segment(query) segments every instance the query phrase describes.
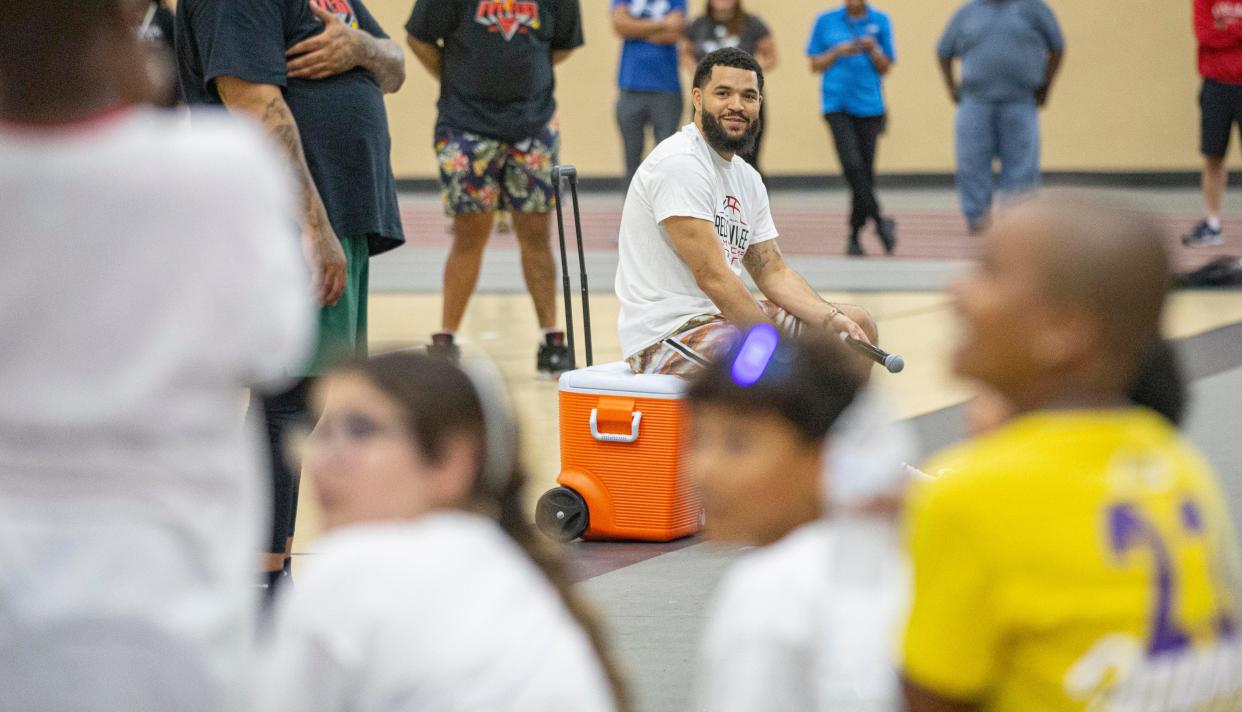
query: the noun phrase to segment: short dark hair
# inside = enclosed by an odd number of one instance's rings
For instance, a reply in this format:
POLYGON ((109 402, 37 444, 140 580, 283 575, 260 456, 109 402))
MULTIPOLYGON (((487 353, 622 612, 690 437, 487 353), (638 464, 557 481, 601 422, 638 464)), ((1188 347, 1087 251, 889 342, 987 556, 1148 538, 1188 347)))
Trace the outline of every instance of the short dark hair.
POLYGON ((4 50, 0 55, 10 62, 23 62, 27 67, 38 69, 38 63, 51 60, 81 47, 83 38, 106 24, 109 19, 120 17, 121 6, 119 0, 15 0, 8 3, 0 17, 0 49, 4 50))
POLYGON ((7 84, 6 95, 21 96, 27 105, 53 97, 80 91, 80 83, 75 83, 86 56, 86 47, 105 33, 125 30, 126 18, 121 0, 10 0, 0 12, 0 84, 7 84))
POLYGON ((764 76, 762 68, 754 57, 750 53, 735 47, 727 47, 711 52, 700 61, 696 69, 693 82, 693 87, 701 89, 705 88, 711 76, 714 67, 721 66, 753 71, 757 77, 759 90, 762 94, 764 86, 764 76))
POLYGON ((840 341, 820 335, 806 335, 796 338, 779 334, 770 353, 760 354, 759 371, 755 371, 753 361, 741 375, 735 366, 741 353, 747 349, 748 336, 758 330, 773 332, 771 325, 762 324, 744 333, 723 357, 703 369, 692 381, 685 397, 690 407, 717 406, 741 413, 777 415, 794 427, 808 443, 823 440, 841 414, 852 402, 863 382, 865 370, 855 355, 847 350, 840 341))
POLYGON ((1151 409, 1175 426, 1180 426, 1183 421, 1189 398, 1179 357, 1167 340, 1160 340, 1147 354, 1128 393, 1128 397, 1134 404, 1151 409))

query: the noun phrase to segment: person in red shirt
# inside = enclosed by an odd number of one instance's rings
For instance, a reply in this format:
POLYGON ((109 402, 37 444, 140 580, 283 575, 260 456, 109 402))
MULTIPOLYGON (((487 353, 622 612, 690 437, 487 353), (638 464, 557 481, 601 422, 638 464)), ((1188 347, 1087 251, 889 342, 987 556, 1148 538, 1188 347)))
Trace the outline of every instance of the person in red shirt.
POLYGON ((1222 244, 1221 205, 1227 179, 1225 159, 1232 127, 1236 121, 1242 126, 1242 3, 1231 0, 1194 0, 1194 28, 1198 45, 1198 69, 1204 81, 1200 95, 1201 121, 1201 151, 1205 159, 1202 177, 1205 217, 1182 241, 1186 246, 1206 246, 1222 244))

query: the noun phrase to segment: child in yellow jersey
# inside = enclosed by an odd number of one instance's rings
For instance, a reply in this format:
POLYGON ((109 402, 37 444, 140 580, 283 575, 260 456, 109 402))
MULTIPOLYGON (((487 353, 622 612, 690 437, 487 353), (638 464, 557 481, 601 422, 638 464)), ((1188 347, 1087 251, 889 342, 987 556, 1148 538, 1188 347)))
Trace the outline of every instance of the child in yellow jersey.
POLYGON ((979 269, 953 289, 963 333, 954 358, 954 371, 995 391, 1015 409, 1007 425, 934 458, 927 471, 951 468, 953 472, 918 487, 911 501, 907 530, 913 573, 913 599, 903 647, 904 688, 909 710, 1148 710, 1242 709, 1242 677, 1236 543, 1212 471, 1164 418, 1128 404, 1126 395, 1143 360, 1157 343, 1168 265, 1161 229, 1147 217, 1080 198, 1053 195, 1021 205, 997 222, 987 237, 979 269))

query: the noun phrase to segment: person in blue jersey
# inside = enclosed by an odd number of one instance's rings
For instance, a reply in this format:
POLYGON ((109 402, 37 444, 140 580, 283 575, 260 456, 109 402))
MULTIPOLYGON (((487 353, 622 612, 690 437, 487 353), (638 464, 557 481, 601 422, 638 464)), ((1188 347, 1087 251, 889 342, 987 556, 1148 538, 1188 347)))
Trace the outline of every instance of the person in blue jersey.
POLYGON ((682 109, 678 46, 686 24, 687 0, 611 0, 613 30, 624 40, 619 66, 618 82, 620 91, 616 107, 616 116, 623 143, 626 168, 625 191, 642 161, 647 127, 651 127, 655 145, 678 132, 682 109))
POLYGON ((860 234, 869 221, 874 224, 886 254, 892 254, 896 244, 896 223, 883 215, 875 191, 874 165, 878 138, 884 131, 887 117, 882 85, 883 79, 895 62, 892 28, 888 15, 869 6, 866 0, 847 0, 842 7, 822 14, 816 19, 806 50, 813 73, 823 74, 821 86, 821 109, 831 131, 844 176, 853 193, 847 254, 858 257, 865 254, 860 242, 860 234))

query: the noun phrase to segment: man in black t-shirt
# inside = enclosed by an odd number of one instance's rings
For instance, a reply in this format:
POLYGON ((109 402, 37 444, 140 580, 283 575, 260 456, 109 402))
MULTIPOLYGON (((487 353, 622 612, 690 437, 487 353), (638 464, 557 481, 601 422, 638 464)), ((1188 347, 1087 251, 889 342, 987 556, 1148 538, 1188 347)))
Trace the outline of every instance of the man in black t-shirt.
POLYGON ((409 45, 423 66, 441 82, 435 145, 447 212, 453 219, 453 245, 445 267, 442 331, 432 336, 432 352, 454 358, 458 350, 453 339, 478 279, 484 250, 497 210, 510 210, 522 257, 523 272, 543 335, 537 358, 538 372, 553 376, 572 367, 563 332, 556 327, 555 270, 550 244, 549 211, 554 207, 551 168, 558 160, 559 133, 555 125, 554 66, 583 44, 579 0, 417 0, 406 27, 409 45))
MULTIPOLYGON (((181 83, 192 110, 220 106, 258 118, 285 151, 300 187, 307 253, 320 290, 321 311, 316 356, 301 376, 312 376, 334 363, 366 355, 368 258, 404 242, 390 160, 390 138, 382 93, 395 91, 404 83, 404 53, 384 32, 360 0, 179 0, 176 23, 176 45, 181 83)), ((296 503, 295 479, 285 457, 285 431, 307 422, 306 383, 304 379, 285 393, 262 400, 270 443, 275 486, 273 535, 266 569, 274 582, 287 563, 296 503)))

